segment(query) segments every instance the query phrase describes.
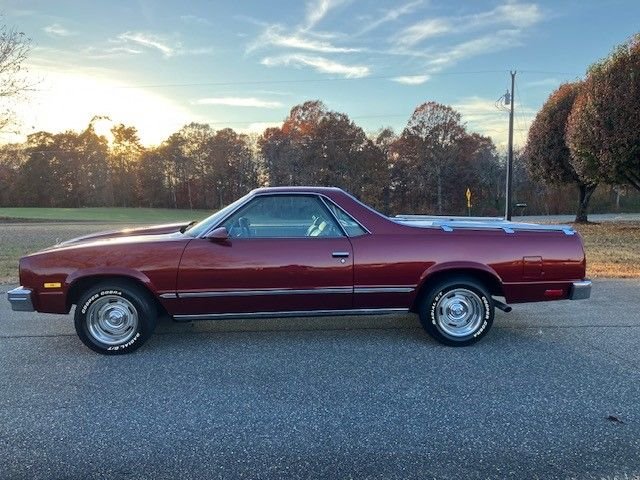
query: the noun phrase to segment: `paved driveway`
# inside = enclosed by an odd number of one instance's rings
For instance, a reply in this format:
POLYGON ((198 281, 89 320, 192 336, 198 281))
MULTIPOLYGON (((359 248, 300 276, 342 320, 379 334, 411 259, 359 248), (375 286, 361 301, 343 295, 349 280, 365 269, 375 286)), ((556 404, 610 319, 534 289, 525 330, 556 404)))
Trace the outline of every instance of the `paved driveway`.
POLYGON ((87 350, 74 335, 70 317, 14 313, 0 300, 0 478, 186 478, 636 478, 640 471, 640 281, 597 281, 591 301, 522 305, 509 314, 499 312, 494 329, 479 345, 458 350, 438 345, 423 334, 412 316, 295 320, 229 321, 180 325, 163 324, 156 335, 136 354, 122 357, 104 357, 87 350))
MULTIPOLYGON (((640 214, 636 213, 608 213, 604 214, 589 214, 588 217, 589 221, 594 222, 606 222, 610 221, 617 222, 621 222, 640 221, 640 214)), ((572 223, 575 219, 575 214, 573 215, 555 215, 523 216, 513 216, 513 221, 530 222, 557 223, 572 223)))

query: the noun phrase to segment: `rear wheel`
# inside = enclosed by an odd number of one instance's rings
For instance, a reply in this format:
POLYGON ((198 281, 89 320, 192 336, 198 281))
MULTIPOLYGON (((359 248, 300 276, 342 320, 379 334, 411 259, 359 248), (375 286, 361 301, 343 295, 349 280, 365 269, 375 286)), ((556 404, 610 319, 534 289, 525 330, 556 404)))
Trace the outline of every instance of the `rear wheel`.
POLYGON ((423 296, 419 306, 419 315, 422 326, 432 337, 441 343, 452 346, 466 346, 474 343, 487 334, 492 325, 494 317, 494 308, 490 293, 483 284, 470 277, 459 276, 447 279, 438 283, 423 296))
POLYGON ((97 352, 110 355, 130 353, 140 347, 154 331, 157 319, 157 312, 153 300, 145 290, 135 285, 124 282, 105 282, 92 287, 82 295, 76 307, 74 321, 77 334, 83 343, 88 347, 97 352))

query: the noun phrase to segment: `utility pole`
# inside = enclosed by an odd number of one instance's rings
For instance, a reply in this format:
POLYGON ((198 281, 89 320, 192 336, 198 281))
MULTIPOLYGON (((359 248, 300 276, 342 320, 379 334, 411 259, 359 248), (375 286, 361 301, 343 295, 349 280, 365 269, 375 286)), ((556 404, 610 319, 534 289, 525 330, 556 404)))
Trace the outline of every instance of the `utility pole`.
POLYGON ((505 103, 510 103, 509 123, 508 142, 508 153, 506 179, 506 193, 505 216, 505 220, 511 221, 512 217, 512 183, 513 161, 513 134, 514 112, 514 92, 516 71, 510 71, 511 79, 511 93, 505 96, 505 103))

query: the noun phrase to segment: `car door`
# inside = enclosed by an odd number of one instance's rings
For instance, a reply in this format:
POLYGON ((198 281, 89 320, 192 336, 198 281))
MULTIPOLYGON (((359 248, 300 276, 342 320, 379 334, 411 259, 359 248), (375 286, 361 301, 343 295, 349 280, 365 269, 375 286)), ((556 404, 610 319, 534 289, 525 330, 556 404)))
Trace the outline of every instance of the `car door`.
POLYGON ((311 194, 259 194, 221 222, 229 234, 226 240, 216 241, 200 238, 193 239, 184 251, 178 274, 178 291, 181 315, 216 316, 223 314, 278 312, 301 312, 351 309, 352 305, 353 287, 353 257, 351 243, 319 197, 311 194))

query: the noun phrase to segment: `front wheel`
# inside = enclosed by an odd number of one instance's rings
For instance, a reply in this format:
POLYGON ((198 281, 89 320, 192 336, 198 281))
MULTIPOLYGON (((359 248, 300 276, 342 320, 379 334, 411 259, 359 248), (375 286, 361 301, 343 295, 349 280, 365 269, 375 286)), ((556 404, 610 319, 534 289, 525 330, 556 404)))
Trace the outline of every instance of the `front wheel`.
POLYGON ((422 299, 419 306, 419 315, 422 326, 433 338, 441 343, 451 346, 466 346, 474 343, 487 334, 492 325, 494 317, 494 307, 490 294, 484 286, 474 279, 460 276, 440 282, 427 292, 422 299))
POLYGON ((87 290, 80 299, 76 307, 74 320, 76 332, 83 343, 91 349, 99 353, 110 355, 123 354, 132 352, 139 348, 149 337, 155 329, 157 314, 154 302, 146 291, 140 287, 123 282, 105 282, 87 290))

